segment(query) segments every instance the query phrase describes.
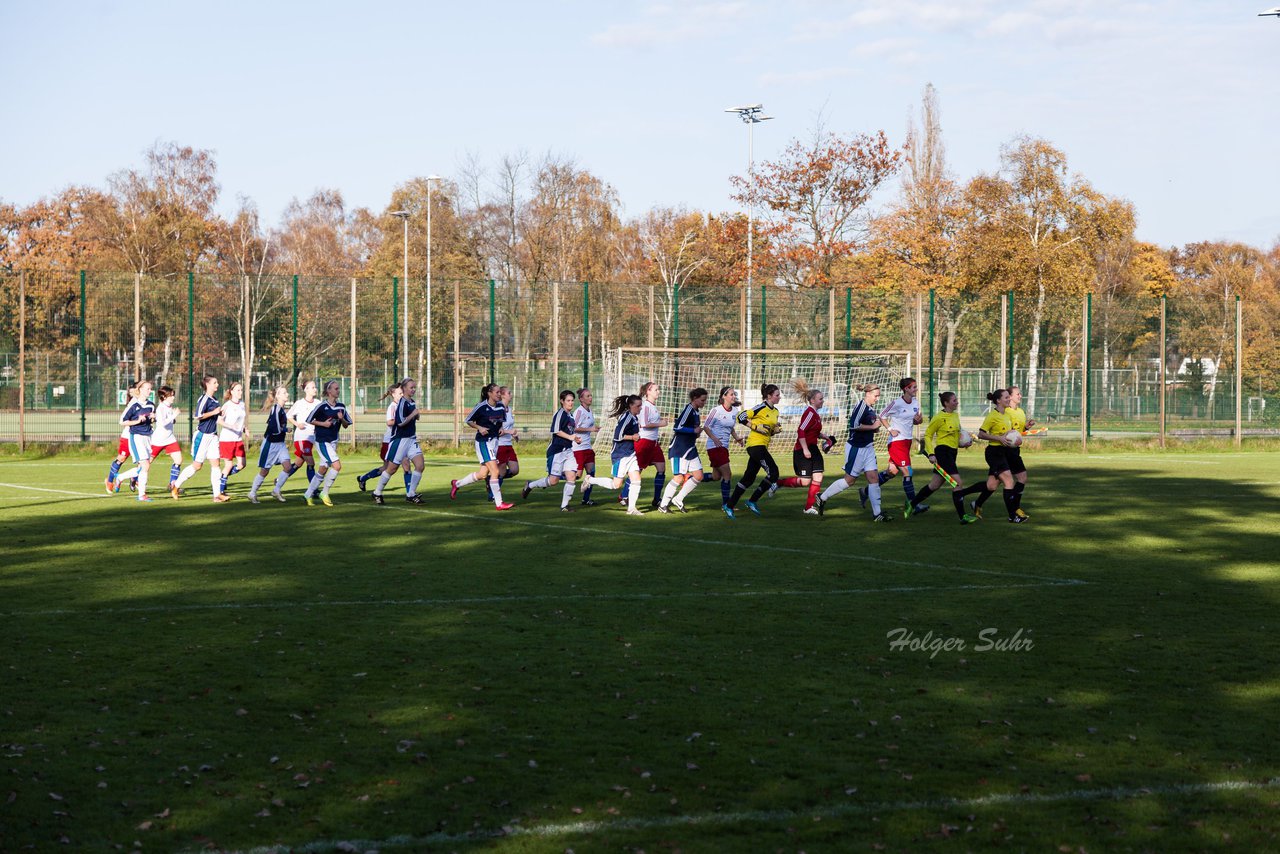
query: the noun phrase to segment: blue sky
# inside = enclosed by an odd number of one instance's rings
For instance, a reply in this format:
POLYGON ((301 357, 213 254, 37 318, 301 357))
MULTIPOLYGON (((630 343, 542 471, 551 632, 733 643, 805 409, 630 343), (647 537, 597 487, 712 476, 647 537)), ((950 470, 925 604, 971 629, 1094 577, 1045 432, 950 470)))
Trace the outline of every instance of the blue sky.
POLYGON ((838 133, 883 129, 898 142, 927 82, 938 87, 950 167, 961 178, 996 168, 1000 146, 1021 133, 1047 137, 1098 189, 1133 200, 1139 213, 1139 236, 1166 246, 1222 237, 1268 247, 1280 237, 1279 109, 1280 19, 1256 17, 1269 0, 1218 2, 998 2, 994 0, 626 3, 211 2, 49 2, 5 4, 6 50, 0 54, 9 118, 0 139, 0 198, 23 205, 72 183, 102 184, 111 171, 141 163, 141 152, 158 139, 215 149, 227 212, 241 193, 256 200, 267 223, 275 223, 288 200, 325 186, 340 189, 351 206, 385 207, 393 186, 418 174, 454 175, 469 153, 490 164, 508 152, 565 154, 615 186, 630 216, 656 204, 712 210, 733 210, 727 176, 746 170, 746 128, 722 109, 758 100, 777 119, 756 129, 756 160, 774 157, 791 138, 808 136, 819 118, 838 133))

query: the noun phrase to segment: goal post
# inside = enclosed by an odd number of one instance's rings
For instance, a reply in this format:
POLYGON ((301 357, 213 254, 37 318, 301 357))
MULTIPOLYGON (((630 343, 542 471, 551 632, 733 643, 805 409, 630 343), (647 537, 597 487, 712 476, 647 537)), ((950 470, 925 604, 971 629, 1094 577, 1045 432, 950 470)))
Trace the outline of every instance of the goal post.
MULTIPOLYGON (((637 393, 643 384, 652 381, 659 383, 658 408, 663 417, 673 421, 687 402, 689 391, 700 386, 710 393, 703 417, 717 404, 718 391, 726 385, 738 390, 741 405, 747 409, 761 402, 760 386, 766 383, 776 384, 783 395, 778 405, 781 430, 772 444, 775 455, 789 451, 806 404, 791 389, 792 380, 801 379, 812 389, 824 391, 825 401, 821 413, 825 432, 835 433, 842 443, 846 437, 846 421, 852 406, 862 397, 856 386, 872 382, 882 386, 882 406, 898 394, 898 380, 911 374, 912 358, 908 350, 811 350, 687 348, 622 348, 611 351, 606 360, 602 399, 594 407, 602 428, 593 444, 598 456, 611 450, 613 422, 606 418, 614 397, 637 393), (746 378, 751 377, 755 387, 745 387, 746 378)), ((664 448, 672 436, 669 427, 662 429, 661 442, 664 448)), ((731 457, 746 453, 736 445, 731 448, 731 457)), ((876 438, 879 446, 885 441, 883 432, 876 438)))

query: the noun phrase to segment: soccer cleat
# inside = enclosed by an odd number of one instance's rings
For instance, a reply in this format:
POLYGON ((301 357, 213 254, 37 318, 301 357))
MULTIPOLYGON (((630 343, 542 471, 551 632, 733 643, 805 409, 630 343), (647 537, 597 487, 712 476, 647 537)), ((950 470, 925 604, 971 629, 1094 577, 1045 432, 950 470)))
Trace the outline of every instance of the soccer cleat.
POLYGON ((859 488, 859 499, 861 508, 865 509, 868 501, 868 491, 866 487, 859 488))
POLYGON ((560 508, 560 512, 569 513, 575 512, 574 508, 566 505, 560 508))
MULTIPOLYGON (((405 501, 412 504, 418 505, 422 505, 424 501, 419 494, 415 494, 410 496, 405 496, 405 501)), ((382 497, 378 496, 380 498, 382 497)))
POLYGON ((366 483, 365 478, 362 474, 356 477, 358 485, 359 490, 362 492, 366 491, 366 483))
MULTIPOLYGON (((638 516, 643 516, 644 512, 638 509, 630 509, 630 507, 627 511, 627 515, 638 516)), ((730 513, 731 516, 731 510, 730 513)))
POLYGON ((384 506, 385 502, 383 496, 377 493, 372 493, 372 499, 374 504, 380 506, 384 506))
POLYGON ((226 494, 220 493, 214 496, 212 500, 216 503, 226 503, 230 501, 230 499, 226 494))
POLYGON ((971 514, 965 514, 960 520, 960 524, 965 525, 971 524, 975 523, 979 521, 979 517, 975 516, 971 514))
POLYGON ((654 498, 651 502, 651 508, 655 509, 659 507, 660 503, 660 498, 654 498))
POLYGON ((308 495, 304 495, 305 503, 306 501, 307 506, 315 506, 315 500, 313 496, 308 495))
POLYGON ((736 519, 734 509, 727 504, 722 505, 722 510, 729 519, 736 519))
POLYGON ((271 496, 276 500, 281 503, 286 503, 286 500, 279 491, 273 490, 271 496))
POLYGON ((456 480, 451 480, 450 497, 452 499, 456 499, 457 494, 459 488, 456 480))
POLYGON ((113 481, 113 490, 112 488, 113 493, 119 493, 122 483, 118 480, 115 481, 113 481))
POLYGON ((873 518, 872 522, 891 522, 893 518, 882 512, 874 517, 873 518))
POLYGON ((979 520, 983 518, 982 509, 977 503, 976 500, 970 502, 972 514, 974 516, 979 520))
POLYGON ((919 504, 914 506, 915 514, 917 515, 925 513, 930 509, 928 504, 919 504))
POLYGON ((824 515, 826 500, 819 495, 815 499, 813 509, 816 509, 818 515, 820 516, 824 515))
MULTIPOLYGON (((131 479, 129 483, 130 490, 133 494, 137 492, 137 479, 131 479)), ((225 490, 225 482, 224 484, 224 492, 225 490)))
POLYGON ((777 482, 773 482, 770 486, 767 492, 765 497, 769 499, 773 498, 780 487, 780 484, 777 482))
POLYGON ((1008 522, 1018 524, 1028 521, 1028 517, 1020 517, 1015 515, 1008 518, 1008 522))
POLYGON ((141 494, 137 496, 136 500, 142 502, 149 502, 153 499, 151 497, 145 494, 141 494))
POLYGON ((753 513, 758 516, 762 515, 755 501, 748 500, 746 503, 747 508, 753 513))
POLYGON ((672 504, 681 514, 688 513, 688 511, 684 504, 677 502, 673 499, 672 504))
POLYGON ((903 514, 904 518, 909 518, 915 510, 914 505, 909 501, 904 503, 903 514))
POLYGON ((107 494, 113 494, 116 490, 114 481, 109 477, 104 480, 105 490, 107 494))
POLYGON ((170 495, 172 499, 177 500, 180 498, 180 491, 176 484, 171 484, 169 490, 170 495))
POLYGON ((657 508, 658 511, 663 514, 669 514, 670 512, 668 505, 664 504, 659 504, 657 508))
POLYGON ((1020 507, 1015 510, 1015 515, 1019 518, 1025 521, 1030 518, 1020 507))
POLYGON ((626 506, 628 503, 628 499, 620 497, 616 500, 619 505, 626 506))
POLYGON ((325 506, 332 507, 333 503, 328 493, 329 492, 322 492, 320 497, 322 502, 325 506))
POLYGON ((247 495, 248 501, 253 504, 259 504, 260 502, 258 498, 255 494, 251 493, 247 495))
POLYGON ((582 506, 590 507, 591 506, 596 506, 596 501, 589 499, 584 499, 581 503, 582 506))
POLYGON ((528 481, 525 485, 521 490, 521 497, 523 501, 528 498, 532 491, 532 487, 528 481))
POLYGON ((806 515, 820 515, 820 514, 817 508, 812 506, 802 511, 806 515))
POLYGON ((499 504, 494 508, 498 511, 505 511, 513 509, 515 506, 514 504, 507 502, 499 504))

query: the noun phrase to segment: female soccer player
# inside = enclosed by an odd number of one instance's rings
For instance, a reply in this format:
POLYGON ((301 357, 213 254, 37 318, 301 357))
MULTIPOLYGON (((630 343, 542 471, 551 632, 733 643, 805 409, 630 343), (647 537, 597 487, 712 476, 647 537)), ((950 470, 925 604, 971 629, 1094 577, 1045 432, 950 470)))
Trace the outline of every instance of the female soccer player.
POLYGON ((373 499, 376 504, 383 505, 383 490, 398 467, 402 467, 406 472, 412 470, 406 492, 405 501, 414 504, 423 504, 417 489, 423 475, 425 463, 416 435, 417 421, 423 411, 417 408, 415 398, 417 387, 416 381, 405 377, 400 383, 402 393, 391 418, 394 431, 385 459, 385 468, 373 493, 373 499))
MULTIPOLYGON (((513 444, 520 439, 512 405, 514 395, 509 387, 499 386, 499 399, 505 410, 504 420, 499 432, 497 459, 499 471, 498 483, 500 487, 504 479, 516 476, 520 470, 518 455, 513 444)), ((492 489, 490 485, 488 494, 492 500, 492 489)))
MULTIPOLYGON (((923 420, 917 395, 919 387, 913 378, 908 377, 900 381, 901 396, 893 400, 879 413, 879 417, 889 428, 889 441, 888 446, 889 464, 887 470, 879 472, 879 481, 883 485, 901 472, 903 476, 903 489, 908 503, 913 503, 916 496, 910 457, 914 426, 920 424, 923 420)), ((928 505, 918 504, 915 512, 922 513, 927 511, 928 505)), ((866 487, 860 491, 860 499, 865 500, 866 487)))
POLYGON ((153 461, 163 454, 168 454, 171 460, 171 464, 168 488, 170 491, 182 470, 182 461, 181 447, 172 431, 180 410, 173 405, 175 398, 175 390, 166 385, 158 389, 153 434, 151 438, 152 456, 153 461))
POLYGON ((593 394, 590 389, 583 387, 578 390, 577 394, 579 405, 573 413, 575 438, 574 453, 578 471, 584 474, 581 504, 585 506, 594 506, 595 502, 590 499, 591 485, 589 478, 596 473, 595 454, 592 444, 595 434, 599 429, 595 422, 595 416, 592 410, 593 394))
POLYGON ((246 453, 245 442, 251 437, 247 428, 247 413, 243 398, 243 384, 238 382, 232 382, 224 398, 221 414, 218 419, 219 432, 219 461, 224 464, 221 480, 220 501, 224 502, 230 499, 226 494, 227 481, 230 476, 244 468, 246 453))
MULTIPOLYGON (((395 417, 396 409, 403 396, 402 380, 391 386, 378 402, 390 399, 385 415, 385 428, 379 453, 380 465, 361 475, 356 478, 360 490, 365 492, 368 480, 380 477, 384 471, 387 458, 387 454, 395 432, 395 417)), ((410 493, 410 482, 411 478, 410 467, 405 467, 403 476, 406 492, 406 498, 410 493)))
POLYGON ((853 407, 848 421, 849 437, 847 441, 844 476, 827 487, 814 503, 821 516, 829 500, 855 483, 859 476, 866 476, 867 492, 875 522, 889 522, 892 518, 881 509, 881 489, 874 445, 875 433, 885 424, 876 413, 875 406, 880 397, 881 389, 874 382, 855 386, 863 395, 862 400, 853 407))
POLYGON ((213 500, 220 502, 222 473, 217 464, 220 448, 217 435, 218 419, 222 412, 222 407, 216 397, 219 386, 218 379, 207 374, 202 381, 204 391, 195 406, 196 425, 191 454, 192 462, 184 469, 175 483, 171 485, 171 496, 175 499, 179 498, 182 485, 202 468, 205 461, 212 461, 210 476, 213 500))
POLYGON ((734 428, 737 423, 738 407, 738 395, 736 390, 729 386, 720 388, 718 403, 706 416, 704 430, 707 436, 706 447, 710 467, 709 478, 720 482, 722 502, 722 510, 727 506, 731 496, 731 487, 730 482, 732 474, 728 448, 733 441, 742 446, 745 441, 737 435, 734 428))
POLYGON ((703 479, 702 463, 697 451, 696 439, 705 429, 701 426, 699 412, 707 401, 709 391, 700 387, 689 391, 689 402, 682 410, 674 425, 673 436, 668 451, 672 466, 672 481, 666 485, 658 510, 668 514, 668 507, 672 505, 681 512, 687 512, 684 503, 688 495, 703 479))
POLYGON ((327 506, 333 506, 329 493, 332 486, 341 470, 341 462, 337 449, 339 434, 342 427, 351 427, 353 422, 344 403, 338 400, 340 387, 337 380, 329 380, 324 387, 324 398, 305 420, 314 427, 314 453, 320 457, 315 475, 311 479, 304 496, 308 506, 314 506, 314 495, 319 488, 322 503, 327 506))
MULTIPOLYGON (((930 463, 949 475, 952 481, 952 499, 961 524, 968 524, 977 521, 977 517, 966 514, 963 496, 963 480, 957 466, 957 457, 961 427, 958 412, 958 397, 954 392, 948 391, 939 394, 942 410, 933 416, 926 428, 924 437, 925 451, 930 463)), ((927 497, 940 489, 945 481, 942 475, 935 471, 931 481, 919 492, 914 500, 907 500, 904 510, 904 518, 910 517, 927 497)))
POLYGON ((488 477, 496 510, 503 511, 512 509, 514 504, 502 501, 499 466, 497 460, 498 441, 506 416, 506 408, 500 401, 500 388, 495 382, 482 386, 480 403, 473 408, 466 421, 467 426, 475 430, 475 445, 480 467, 477 471, 451 483, 450 498, 455 499, 459 489, 488 477))
POLYGON ((988 466, 988 476, 985 482, 979 482, 962 491, 963 496, 977 492, 979 497, 972 503, 972 516, 982 519, 981 507, 999 485, 1003 486, 1003 497, 1010 522, 1023 523, 1026 517, 1017 516, 1018 496, 1014 490, 1014 483, 1007 452, 1009 446, 1007 435, 1012 429, 1012 422, 1007 410, 1010 400, 1008 389, 997 389, 986 396, 993 406, 987 415, 978 431, 978 438, 989 442, 984 452, 988 466))
POLYGON ((285 501, 279 490, 294 470, 287 434, 288 424, 286 405, 288 401, 288 388, 278 385, 266 399, 264 410, 267 414, 258 463, 258 469, 248 494, 248 500, 255 504, 260 503, 257 497, 258 490, 270 473, 272 467, 279 464, 283 471, 277 477, 272 492, 272 497, 281 502, 285 501))
MULTIPOLYGON (((1015 481, 1014 489, 1017 499, 1016 515, 1025 520, 1030 517, 1021 509, 1021 498, 1027 482, 1027 471, 1022 457, 1021 446, 1006 446, 1006 452, 1010 465, 1010 469, 1015 481)), ((1010 404, 1006 411, 1010 415, 1011 429, 1023 434, 1037 423, 1034 419, 1028 419, 1021 405, 1023 397, 1021 387, 1012 384, 1008 389, 1010 396, 1010 404)))
POLYGON ((135 397, 122 416, 121 422, 130 430, 129 442, 130 456, 135 466, 115 480, 115 489, 118 491, 120 480, 137 477, 137 501, 151 501, 150 497, 146 495, 146 489, 151 459, 151 440, 156 406, 149 400, 153 385, 148 381, 143 381, 138 384, 135 397))
POLYGON ((546 477, 526 483, 521 492, 522 499, 527 499, 532 490, 553 486, 562 479, 566 482, 562 492, 561 512, 574 512, 569 505, 574 490, 577 473, 577 464, 574 454, 574 420, 572 415, 575 393, 566 389, 559 393, 560 410, 554 415, 550 430, 551 438, 546 451, 548 473, 546 477))
POLYGON ((621 396, 615 399, 609 416, 618 420, 613 433, 611 457, 612 478, 588 476, 585 480, 594 485, 609 489, 619 489, 628 484, 627 515, 644 515, 636 506, 640 488, 640 473, 635 452, 635 444, 639 437, 639 415, 643 401, 641 397, 633 394, 621 396))
MULTIPOLYGON (((110 465, 108 477, 104 481, 107 494, 114 494, 118 489, 116 481, 122 464, 129 458, 130 454, 129 444, 130 428, 123 424, 125 412, 132 406, 137 391, 138 381, 132 381, 127 388, 125 404, 118 421, 121 426, 121 430, 116 457, 110 465)), ((136 489, 136 482, 131 480, 131 490, 136 489)))
MULTIPOLYGON (((635 445, 637 460, 641 472, 651 465, 655 467, 654 490, 651 506, 658 507, 665 483, 665 460, 659 444, 660 428, 667 426, 669 421, 660 415, 656 402, 661 391, 657 383, 651 381, 641 385, 640 392, 642 402, 639 417, 640 436, 635 445)), ((624 486, 624 494, 628 491, 624 486)))
POLYGON ((315 477, 313 450, 315 428, 306 420, 318 404, 318 387, 314 381, 309 380, 304 383, 303 399, 294 402, 287 413, 288 420, 294 429, 293 437, 294 451, 299 460, 300 465, 305 463, 308 483, 315 477))
POLYGON ((738 501, 752 483, 761 468, 765 468, 765 477, 747 502, 747 508, 757 515, 761 515, 756 503, 766 491, 772 492, 780 476, 779 470, 768 449, 770 439, 780 430, 776 405, 781 397, 778 385, 765 383, 761 388, 762 402, 752 409, 741 412, 737 420, 748 427, 749 433, 745 442, 749 459, 742 478, 736 486, 730 499, 722 509, 729 518, 735 518, 734 513, 738 501))
POLYGON ((834 436, 822 433, 822 423, 820 412, 825 402, 823 391, 809 388, 804 380, 798 378, 792 381, 792 388, 807 404, 801 416, 797 430, 797 439, 793 449, 793 466, 796 476, 780 479, 779 486, 784 488, 807 487, 807 495, 804 510, 806 515, 818 515, 814 503, 821 490, 825 467, 822 442, 834 443, 834 436))

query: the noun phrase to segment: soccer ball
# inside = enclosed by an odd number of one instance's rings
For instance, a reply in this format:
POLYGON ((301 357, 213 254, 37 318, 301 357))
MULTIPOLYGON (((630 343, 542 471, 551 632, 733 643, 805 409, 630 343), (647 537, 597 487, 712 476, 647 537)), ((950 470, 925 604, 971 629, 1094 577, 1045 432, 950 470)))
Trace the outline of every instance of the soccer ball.
POLYGON ((973 436, 969 432, 962 429, 959 434, 959 448, 967 448, 972 446, 973 442, 973 436))
POLYGON ((1004 437, 1004 443, 1010 447, 1019 447, 1022 443, 1022 436, 1020 432, 1016 430, 1010 430, 1004 437))
POLYGON ((823 439, 821 446, 823 453, 829 453, 834 445, 833 438, 827 437, 823 439))

